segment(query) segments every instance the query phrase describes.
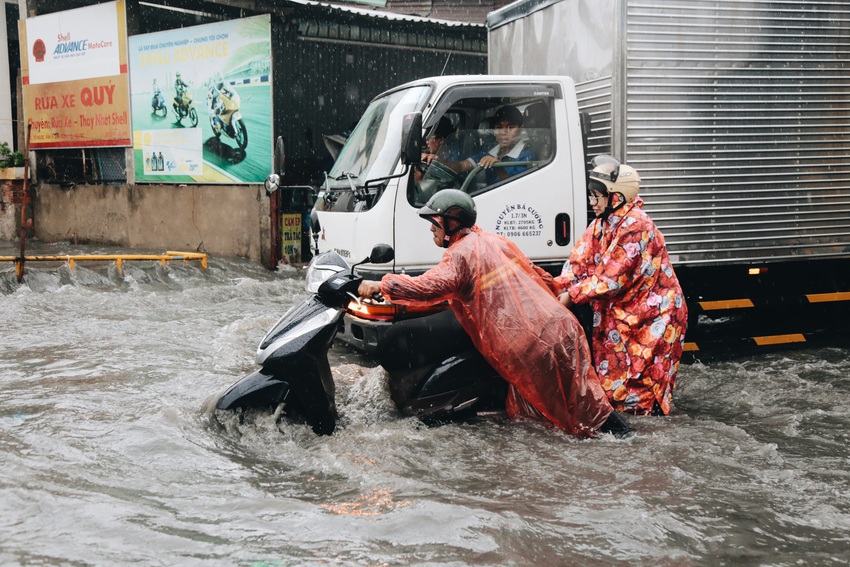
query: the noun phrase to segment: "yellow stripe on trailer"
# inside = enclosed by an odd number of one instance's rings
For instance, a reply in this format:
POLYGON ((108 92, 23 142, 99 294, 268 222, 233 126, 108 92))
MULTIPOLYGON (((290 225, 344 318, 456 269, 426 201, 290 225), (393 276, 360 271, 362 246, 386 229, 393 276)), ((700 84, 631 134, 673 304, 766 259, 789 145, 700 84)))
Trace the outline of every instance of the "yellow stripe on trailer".
POLYGON ((805 296, 810 303, 817 303, 841 301, 846 301, 850 300, 850 292, 834 292, 832 293, 808 294, 805 296))
POLYGON ((707 301, 699 302, 700 307, 705 311, 747 308, 751 308, 755 306, 750 299, 735 299, 733 300, 727 300, 707 301))
POLYGON ((766 336, 752 337, 758 346, 767 346, 781 344, 785 344, 806 342, 806 339, 804 335, 799 333, 795 333, 791 334, 766 336))

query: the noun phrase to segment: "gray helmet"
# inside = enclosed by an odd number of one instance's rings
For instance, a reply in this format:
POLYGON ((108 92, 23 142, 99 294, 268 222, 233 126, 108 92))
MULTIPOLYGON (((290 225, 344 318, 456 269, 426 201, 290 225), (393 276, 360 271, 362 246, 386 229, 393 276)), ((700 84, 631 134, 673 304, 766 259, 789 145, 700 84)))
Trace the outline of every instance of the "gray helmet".
POLYGON ((435 193, 418 212, 420 216, 435 224, 434 217, 440 217, 457 221, 459 225, 457 228, 451 229, 444 227, 448 236, 454 234, 463 228, 469 228, 475 224, 477 217, 476 207, 473 198, 462 191, 455 189, 445 189, 435 193))

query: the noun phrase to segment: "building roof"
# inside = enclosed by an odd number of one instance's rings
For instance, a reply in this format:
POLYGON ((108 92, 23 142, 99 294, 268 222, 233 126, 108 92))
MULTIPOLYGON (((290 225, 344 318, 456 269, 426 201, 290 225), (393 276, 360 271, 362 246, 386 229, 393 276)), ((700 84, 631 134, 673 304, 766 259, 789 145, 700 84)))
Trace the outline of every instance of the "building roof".
POLYGON ((348 0, 332 0, 330 4, 352 8, 357 7, 373 13, 378 12, 398 14, 404 16, 413 16, 430 19, 470 24, 484 24, 489 13, 510 3, 505 0, 348 0))
MULTIPOLYGON (((416 11, 385 8, 372 8, 358 4, 354 5, 348 2, 323 2, 311 0, 286 0, 289 2, 306 6, 323 6, 333 10, 374 17, 384 18, 395 21, 430 22, 451 26, 484 25, 484 20, 477 22, 471 22, 464 20, 446 19, 425 15, 416 11)), ((413 2, 413 4, 423 4, 426 2, 413 2)))

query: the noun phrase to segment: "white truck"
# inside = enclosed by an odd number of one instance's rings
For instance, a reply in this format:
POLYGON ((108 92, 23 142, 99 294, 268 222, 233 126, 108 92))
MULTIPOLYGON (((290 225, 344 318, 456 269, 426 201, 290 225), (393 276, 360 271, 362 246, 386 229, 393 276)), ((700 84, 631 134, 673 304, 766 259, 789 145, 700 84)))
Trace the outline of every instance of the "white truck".
MULTIPOLYGON (((723 0, 684 3, 661 0, 519 0, 489 15, 490 75, 441 77, 412 82, 380 95, 372 102, 343 150, 322 189, 313 219, 319 250, 333 249, 357 261, 378 241, 393 245, 397 255, 391 271, 417 274, 438 262, 441 254, 415 212, 433 190, 448 186, 462 187, 475 197, 482 229, 511 237, 534 262, 556 274, 589 221, 585 187, 585 166, 594 155, 611 154, 640 171, 645 208, 663 232, 688 301, 691 317, 687 349, 694 351, 732 344, 772 345, 804 342, 823 335, 846 337, 850 318, 850 19, 850 7, 840 1, 810 4, 723 0), (523 113, 523 140, 535 157, 523 172, 491 184, 477 171, 467 179, 446 168, 428 168, 423 175, 402 163, 402 122, 412 113, 422 113, 426 135, 445 116, 455 131, 445 143, 453 161, 493 146, 491 118, 503 105, 513 105, 523 113)), ((369 352, 390 320, 419 315, 391 307, 347 317, 344 341, 369 352)))
POLYGON ((501 77, 480 75, 476 76, 447 76, 414 81, 382 94, 373 101, 341 151, 320 193, 316 209, 319 226, 318 250, 333 249, 351 260, 365 257, 377 241, 393 245, 396 256, 392 270, 422 271, 438 262, 442 251, 430 243, 429 224, 417 216, 417 211, 437 188, 462 187, 468 175, 454 173, 439 160, 427 169, 421 182, 416 168, 406 169, 400 161, 403 119, 411 113, 424 113, 426 134, 442 116, 451 119, 454 130, 441 150, 453 154, 456 162, 494 144, 494 133, 487 120, 500 108, 509 103, 525 114, 546 112, 546 117, 524 118, 524 143, 532 147, 536 160, 521 173, 489 186, 481 172, 473 176, 465 189, 476 198, 479 224, 485 229, 514 239, 535 262, 556 264, 559 270, 570 245, 586 226, 585 159, 574 84, 568 77, 501 77))

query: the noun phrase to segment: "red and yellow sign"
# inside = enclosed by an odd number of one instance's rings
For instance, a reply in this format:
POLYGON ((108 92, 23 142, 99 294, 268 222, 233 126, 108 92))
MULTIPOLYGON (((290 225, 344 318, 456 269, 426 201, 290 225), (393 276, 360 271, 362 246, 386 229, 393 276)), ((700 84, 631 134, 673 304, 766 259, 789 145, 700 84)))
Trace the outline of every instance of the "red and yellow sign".
POLYGON ((26 122, 32 124, 30 149, 131 146, 131 135, 125 6, 124 0, 25 19, 19 22, 24 114, 26 122))
POLYGON ((283 229, 282 240, 282 252, 284 257, 295 257, 300 259, 301 255, 302 214, 298 213, 284 213, 282 216, 282 225, 283 229))

